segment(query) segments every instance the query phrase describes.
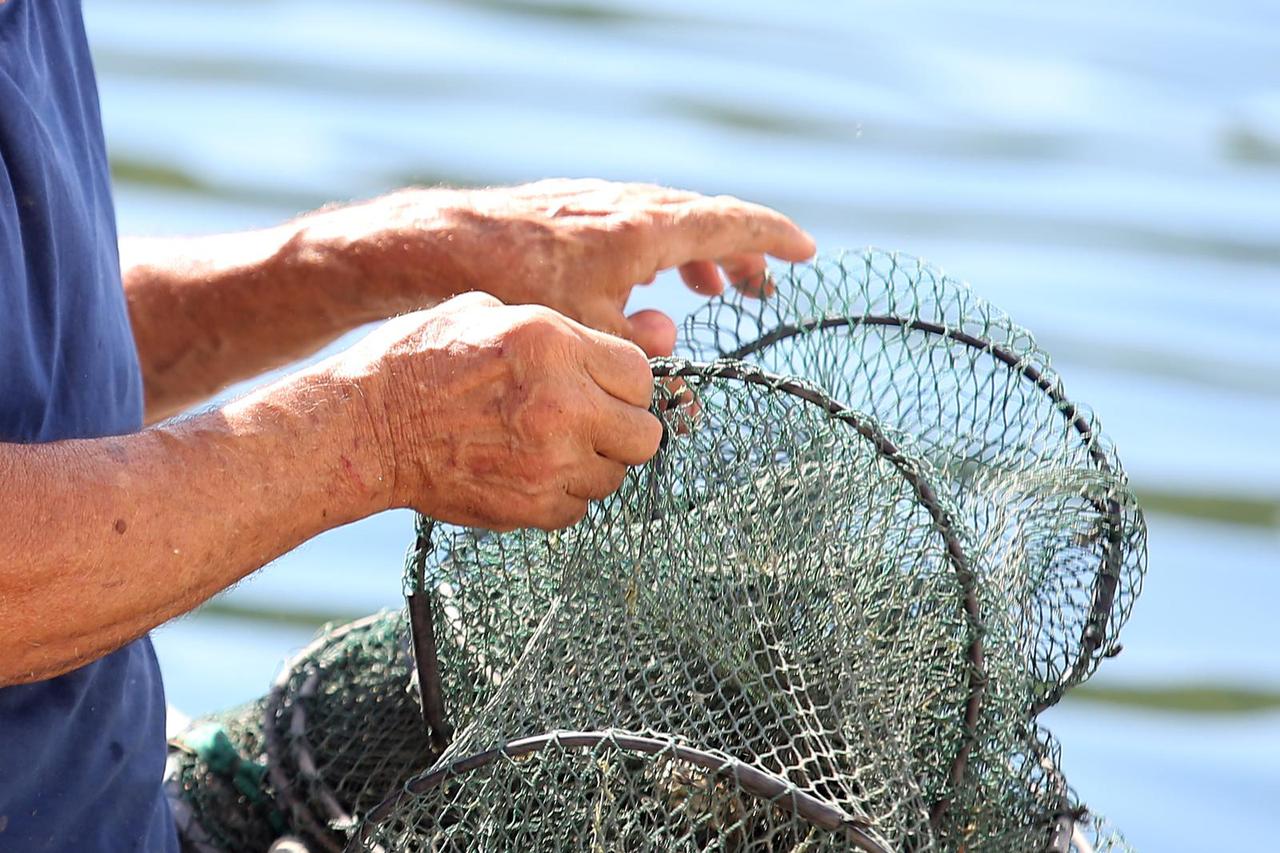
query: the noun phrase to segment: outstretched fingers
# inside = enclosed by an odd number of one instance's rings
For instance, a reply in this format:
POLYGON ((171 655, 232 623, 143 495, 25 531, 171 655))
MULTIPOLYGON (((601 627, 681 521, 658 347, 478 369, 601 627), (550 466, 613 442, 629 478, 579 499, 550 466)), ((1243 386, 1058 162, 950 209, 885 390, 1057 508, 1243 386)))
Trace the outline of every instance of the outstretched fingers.
MULTIPOLYGON (((703 259, 725 259, 740 267, 756 265, 755 256, 770 255, 783 260, 797 262, 811 258, 817 247, 810 236, 782 214, 769 208, 730 197, 721 196, 710 198, 704 197, 670 206, 662 242, 666 253, 661 266, 665 268, 703 259)), ((726 270, 734 277, 733 266, 726 270)))
POLYGON ((731 197, 699 197, 667 206, 659 221, 656 235, 659 242, 658 268, 678 267, 683 281, 694 291, 705 296, 716 296, 723 292, 726 278, 739 290, 753 297, 765 297, 773 293, 773 283, 767 272, 766 254, 791 262, 805 261, 817 251, 813 239, 789 219, 776 211, 731 197))

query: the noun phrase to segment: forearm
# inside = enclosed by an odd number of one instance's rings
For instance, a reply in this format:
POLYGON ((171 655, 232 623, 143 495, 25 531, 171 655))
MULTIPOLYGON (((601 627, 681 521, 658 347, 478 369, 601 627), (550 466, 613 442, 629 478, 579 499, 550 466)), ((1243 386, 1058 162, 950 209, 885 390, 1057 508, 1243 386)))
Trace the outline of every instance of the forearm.
MULTIPOLYGON (((443 260, 447 234, 440 228, 439 252, 417 249, 407 265, 397 264, 363 205, 319 211, 271 229, 195 238, 133 239, 121 242, 123 279, 144 379, 147 422, 151 424, 200 402, 229 385, 305 357, 354 327, 398 313, 430 305, 449 295, 448 266, 443 260), (440 285, 423 287, 423 267, 435 269, 431 279, 440 285), (413 289, 396 279, 401 275, 415 277, 413 289)), ((431 233, 431 223, 424 223, 423 233, 431 233)))
POLYGON ((130 240, 121 244, 124 287, 143 374, 147 423, 154 423, 206 399, 226 386, 307 355, 361 321, 361 313, 339 311, 327 295, 317 291, 315 268, 325 263, 332 277, 341 273, 334 261, 303 245, 296 227, 283 226, 260 231, 195 238, 130 240))
POLYGON ((37 445, 0 444, 0 491, 5 509, 0 531, 0 685, 50 678, 109 652, 199 603, 315 534, 377 511, 383 506, 377 464, 359 438, 351 385, 330 381, 323 372, 311 372, 207 414, 128 436, 37 445))

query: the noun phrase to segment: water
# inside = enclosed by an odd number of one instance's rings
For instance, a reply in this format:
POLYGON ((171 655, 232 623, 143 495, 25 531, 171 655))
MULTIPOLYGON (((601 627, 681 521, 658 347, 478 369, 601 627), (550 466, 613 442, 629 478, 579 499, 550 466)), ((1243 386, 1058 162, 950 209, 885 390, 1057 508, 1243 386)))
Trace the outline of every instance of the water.
MULTIPOLYGON (((1280 695, 1280 661, 1271 638, 1280 554, 1280 346, 1280 6, 1267 2, 1160 0, 1061 4, 906 2, 677 3, 673 0, 481 0, 477 2, 286 0, 243 2, 99 0, 86 8, 99 65, 123 231, 149 233, 199 232, 262 225, 332 199, 365 197, 410 182, 503 183, 561 174, 637 179, 747 196, 793 214, 829 249, 874 244, 923 255, 964 279, 1039 334, 1076 396, 1099 410, 1151 512, 1151 574, 1119 657, 1096 680, 1106 687, 1248 687, 1270 701, 1280 695)), ((1280 711, 1183 714, 1154 700, 1133 708, 1076 701, 1050 713, 1074 784, 1144 850, 1264 849, 1280 784, 1280 711)), ((310 637, 315 619, 397 605, 400 560, 411 533, 406 514, 393 513, 322 536, 226 596, 220 605, 166 627, 156 637, 172 701, 195 713, 261 693, 283 657, 310 637)), ((638 293, 636 304, 684 313, 696 302, 669 280, 638 293)))

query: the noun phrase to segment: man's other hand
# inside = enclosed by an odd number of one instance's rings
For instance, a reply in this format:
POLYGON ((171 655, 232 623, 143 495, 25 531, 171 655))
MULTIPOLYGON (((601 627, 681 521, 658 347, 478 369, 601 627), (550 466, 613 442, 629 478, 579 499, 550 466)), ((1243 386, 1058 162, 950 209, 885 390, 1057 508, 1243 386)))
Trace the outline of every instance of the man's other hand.
POLYGON ((340 257, 359 272, 357 285, 388 314, 430 306, 442 297, 466 291, 483 291, 511 304, 546 305, 586 325, 633 340, 650 355, 670 355, 676 335, 673 322, 657 311, 646 311, 627 319, 623 311, 633 286, 649 283, 663 270, 677 267, 687 286, 704 295, 720 294, 727 280, 755 296, 767 292, 766 254, 788 261, 804 261, 816 251, 813 240, 789 219, 774 210, 727 196, 712 197, 659 186, 588 179, 552 179, 516 187, 473 190, 409 189, 356 205, 320 211, 302 219, 307 242, 324 248, 323 255, 340 257))
POLYGON ((453 298, 438 307, 393 319, 326 366, 336 380, 352 383, 360 444, 372 450, 388 506, 410 506, 440 520, 501 530, 529 526, 554 530, 582 519, 589 500, 602 498, 619 488, 628 465, 644 463, 656 452, 662 433, 658 420, 649 412, 653 378, 644 354, 636 345, 592 329, 542 306, 507 306, 488 294, 473 293, 453 298))

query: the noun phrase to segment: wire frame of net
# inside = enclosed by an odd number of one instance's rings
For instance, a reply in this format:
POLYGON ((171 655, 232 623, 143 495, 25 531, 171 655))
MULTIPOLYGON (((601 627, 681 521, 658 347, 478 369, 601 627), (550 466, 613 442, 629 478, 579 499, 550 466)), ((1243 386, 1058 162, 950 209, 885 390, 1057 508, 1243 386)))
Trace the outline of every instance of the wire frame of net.
POLYGON ((623 731, 561 732, 513 740, 498 748, 466 757, 415 779, 376 809, 362 830, 356 849, 383 851, 519 850, 644 851, 724 850, 747 851, 861 851, 888 853, 862 827, 828 804, 802 792, 783 779, 724 755, 695 749, 669 739, 638 736, 623 731), (412 811, 400 807, 410 798, 416 802, 412 811))
MULTIPOLYGON (((184 744, 181 735, 170 742, 166 766, 165 787, 184 850, 194 853, 257 853, 266 849, 279 836, 279 816, 272 814, 274 807, 266 788, 246 790, 236 784, 233 769, 211 766, 209 761, 184 744)), ((261 726, 263 700, 257 700, 217 714, 195 720, 187 731, 211 725, 221 726, 238 760, 262 762, 264 747, 261 726)))
MULTIPOLYGON (((1044 853, 1132 853, 1132 848, 1121 833, 1103 817, 1090 811, 1081 801, 1061 770, 1061 747, 1046 728, 1035 726, 1029 733, 1028 748, 1022 761, 1026 783, 1023 790, 1044 809, 1052 811, 1053 828, 1044 853)), ((992 849, 1020 849, 1010 842, 992 849)))
MULTIPOLYGON (((1051 827, 1035 822, 1007 792, 1023 784, 1017 760, 1025 730, 1030 673, 1014 650, 1011 591, 979 580, 970 567, 971 544, 912 442, 800 381, 776 376, 744 363, 655 362, 655 374, 682 384, 659 386, 657 407, 668 427, 664 447, 650 463, 632 471, 618 494, 591 507, 584 522, 560 534, 449 529, 434 537, 423 535, 411 560, 410 592, 427 596, 436 678, 455 705, 436 710, 458 732, 437 766, 468 759, 522 735, 559 730, 622 730, 732 757, 828 804, 889 849, 943 849, 954 838, 1003 837, 1013 825, 1046 839, 1051 827)), ((405 826, 433 826, 434 795, 400 799, 383 820, 405 826)))
POLYGON ((439 753, 427 736, 412 685, 414 669, 407 618, 403 612, 384 612, 340 627, 328 629, 285 666, 261 709, 264 747, 275 797, 289 817, 293 828, 317 850, 341 851, 360 816, 413 774, 432 764, 439 753))
POLYGON ((1116 453, 1089 409, 1069 399, 1047 356, 1028 332, 962 284, 912 256, 867 250, 773 271, 777 293, 761 301, 731 291, 688 317, 678 351, 694 359, 745 358, 773 372, 805 377, 845 404, 913 437, 915 447, 928 459, 963 524, 975 537, 975 570, 992 582, 1022 589, 1021 642, 1036 675, 1030 711, 1037 715, 1093 672, 1101 658, 1118 650, 1117 637, 1141 588, 1146 561, 1146 529, 1116 453))

